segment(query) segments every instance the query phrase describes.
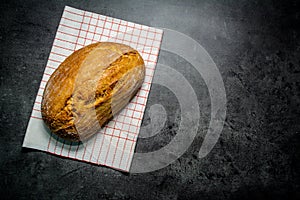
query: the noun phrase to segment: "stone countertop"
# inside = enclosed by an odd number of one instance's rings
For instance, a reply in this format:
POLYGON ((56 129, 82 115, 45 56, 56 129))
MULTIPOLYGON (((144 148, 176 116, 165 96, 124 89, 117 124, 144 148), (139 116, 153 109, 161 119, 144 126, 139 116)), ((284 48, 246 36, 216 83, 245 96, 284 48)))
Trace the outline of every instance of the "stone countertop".
MULTIPOLYGON (((296 1, 115 1, 16 1, 1 1, 0 55, 1 53, 0 94, 1 99, 0 106, 0 161, 1 199, 40 199, 176 199, 292 199, 300 196, 300 178, 299 91, 300 55, 299 12, 296 1), (166 51, 160 51, 159 62, 166 63, 184 75, 192 86, 197 96, 201 113, 197 136, 187 151, 178 159, 166 167, 153 172, 138 174, 127 174, 108 168, 62 158, 38 151, 27 149, 21 147, 32 108, 63 9, 65 5, 146 25, 171 29, 185 34, 200 43, 213 59, 223 78, 227 97, 227 115, 222 133, 215 147, 206 157, 201 159, 197 156, 209 123, 211 106, 208 90, 202 78, 187 61, 166 51)), ((139 138, 136 152, 147 152, 159 149, 170 142, 178 130, 180 114, 178 102, 172 92, 159 84, 153 84, 150 94, 143 123, 143 127, 151 123, 149 111, 152 105, 161 104, 167 113, 167 121, 157 135, 149 138, 139 138)))

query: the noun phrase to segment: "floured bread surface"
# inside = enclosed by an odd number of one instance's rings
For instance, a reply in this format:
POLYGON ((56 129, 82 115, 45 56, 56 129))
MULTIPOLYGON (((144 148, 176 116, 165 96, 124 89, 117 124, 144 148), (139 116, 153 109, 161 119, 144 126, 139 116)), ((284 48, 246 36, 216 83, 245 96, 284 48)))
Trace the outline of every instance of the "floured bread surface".
POLYGON ((129 46, 121 44, 108 42, 99 42, 87 46, 76 51, 64 60, 52 75, 47 83, 43 96, 42 105, 42 116, 44 121, 51 131, 58 136, 66 140, 73 141, 82 141, 90 137, 94 134, 116 114, 125 107, 141 86, 144 80, 145 72, 144 61, 138 52, 129 46))

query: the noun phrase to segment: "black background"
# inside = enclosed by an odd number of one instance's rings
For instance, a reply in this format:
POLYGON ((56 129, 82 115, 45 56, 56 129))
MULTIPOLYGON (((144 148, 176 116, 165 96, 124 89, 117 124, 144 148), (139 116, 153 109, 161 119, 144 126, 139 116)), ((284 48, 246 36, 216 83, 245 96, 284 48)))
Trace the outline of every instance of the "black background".
MULTIPOLYGON (((300 197, 300 159, 299 110, 300 20, 299 1, 251 1, 241 0, 223 1, 219 0, 203 1, 76 1, 12 1, 1 1, 0 38, 1 71, 0 76, 0 174, 1 198, 38 199, 76 199, 80 198, 93 199, 295 199, 300 197), (151 26, 173 29, 192 37, 206 49, 214 60, 222 75, 227 93, 227 116, 223 132, 217 144, 210 154, 203 159, 196 158, 209 122, 210 102, 206 87, 200 75, 194 72, 189 64, 175 56, 162 51, 159 58, 159 62, 166 63, 180 71, 190 82, 197 94, 202 115, 197 137, 187 152, 179 159, 167 167, 150 173, 140 174, 126 174, 115 170, 66 159, 33 150, 21 149, 22 142, 33 105, 61 15, 65 5, 151 26)), ((178 125, 178 103, 171 92, 158 85, 153 85, 150 95, 143 124, 149 123, 148 111, 152 104, 162 103, 168 113, 168 121, 157 137, 145 139, 139 139, 136 151, 150 151, 166 144, 176 132, 178 125)))

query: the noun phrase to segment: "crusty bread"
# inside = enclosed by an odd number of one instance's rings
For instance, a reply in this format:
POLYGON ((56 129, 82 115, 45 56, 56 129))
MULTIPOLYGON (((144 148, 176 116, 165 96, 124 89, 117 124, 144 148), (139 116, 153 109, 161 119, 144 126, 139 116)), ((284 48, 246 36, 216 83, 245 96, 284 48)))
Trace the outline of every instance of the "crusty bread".
POLYGON ((145 74, 145 68, 143 59, 137 51, 127 45, 108 42, 99 42, 87 46, 74 52, 62 62, 58 68, 53 73, 47 83, 43 96, 41 108, 42 116, 45 123, 53 133, 62 138, 69 141, 82 141, 92 136, 117 113, 125 107, 141 86, 143 82, 145 74))

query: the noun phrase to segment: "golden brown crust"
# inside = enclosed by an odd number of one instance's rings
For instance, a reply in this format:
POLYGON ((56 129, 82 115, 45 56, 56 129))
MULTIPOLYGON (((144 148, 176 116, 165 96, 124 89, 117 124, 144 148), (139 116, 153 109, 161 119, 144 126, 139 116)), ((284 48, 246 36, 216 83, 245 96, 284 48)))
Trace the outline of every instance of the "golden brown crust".
POLYGON ((126 45, 116 43, 104 42, 92 44, 74 52, 61 64, 51 76, 46 86, 43 97, 42 104, 42 116, 44 121, 53 133, 66 140, 73 141, 81 141, 86 139, 94 134, 117 113, 126 106, 128 102, 136 93, 143 82, 145 74, 145 68, 143 59, 137 51, 126 45))

